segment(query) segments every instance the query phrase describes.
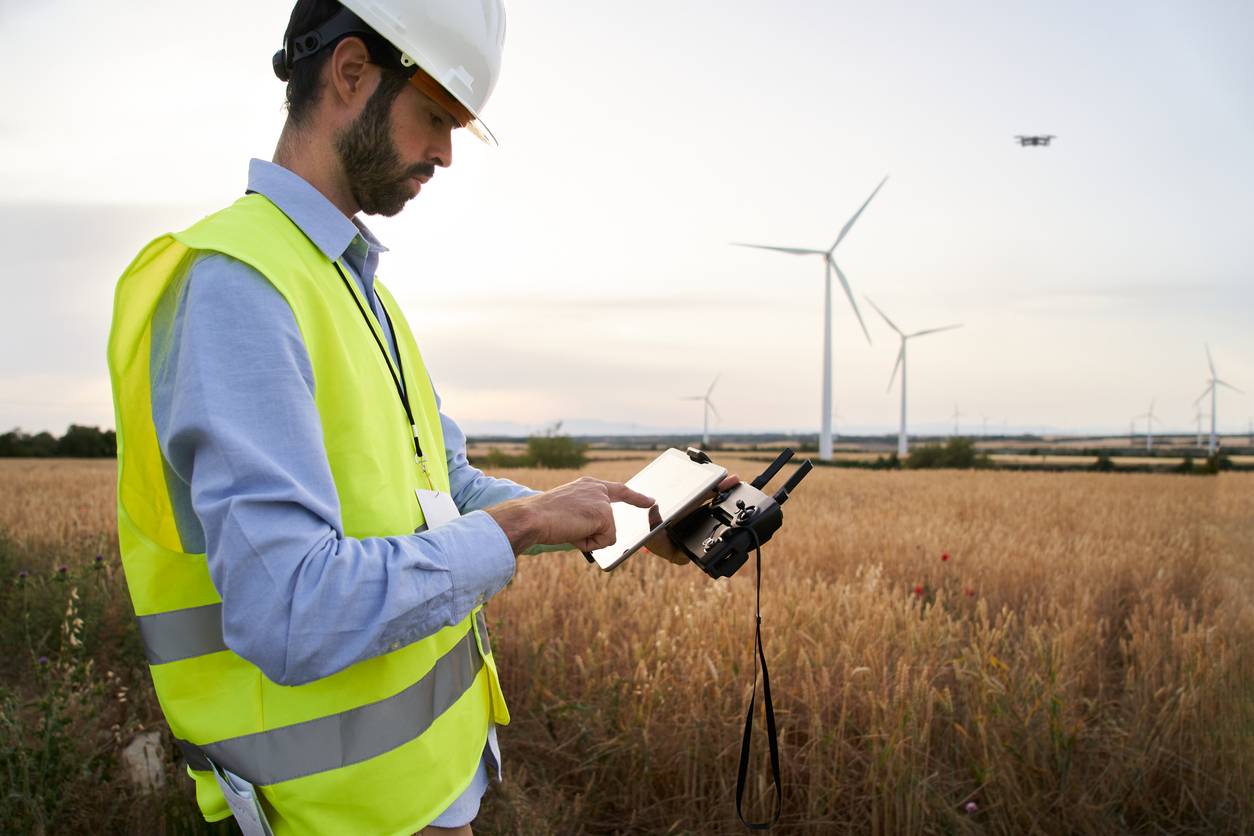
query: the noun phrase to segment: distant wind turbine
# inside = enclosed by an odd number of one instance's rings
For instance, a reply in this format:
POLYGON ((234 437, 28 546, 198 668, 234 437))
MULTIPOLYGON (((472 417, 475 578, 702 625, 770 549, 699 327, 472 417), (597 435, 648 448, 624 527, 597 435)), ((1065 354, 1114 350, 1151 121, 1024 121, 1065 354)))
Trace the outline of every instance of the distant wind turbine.
POLYGON ((954 418, 954 435, 955 437, 959 435, 960 425, 960 418, 964 416, 959 410, 959 406, 955 403, 953 416, 954 418))
POLYGON ((737 246, 761 249, 795 255, 819 255, 824 259, 825 277, 824 325, 821 417, 819 453, 820 459, 830 461, 832 457, 831 424, 831 329, 831 277, 834 270, 869 344, 872 340, 857 306, 849 282, 834 259, 834 251, 844 239, 860 216, 888 179, 886 175, 868 198, 840 231, 834 243, 826 250, 816 249, 772 246, 732 242, 737 246))
POLYGON ((1146 413, 1136 416, 1134 421, 1142 418, 1146 419, 1146 452, 1152 452, 1153 424, 1156 422, 1160 423, 1154 414, 1154 410, 1156 399, 1152 399, 1149 409, 1146 413))
POLYGON ((907 411, 907 343, 910 339, 963 327, 958 324, 929 329, 908 334, 904 333, 868 296, 866 300, 893 330, 900 336, 900 349, 887 387, 890 391, 896 377, 899 368, 901 372, 901 406, 900 423, 897 452, 899 457, 904 457, 908 452, 907 411))
POLYGON ((721 421, 721 416, 710 399, 710 395, 722 374, 716 376, 704 395, 685 396, 680 400, 695 400, 702 401, 704 405, 703 439, 702 442, 704 447, 709 447, 709 434, 708 430, 709 420, 709 415, 712 410, 721 421))
POLYGON ((1208 451, 1212 456, 1216 451, 1218 446, 1217 437, 1217 392, 1220 385, 1240 394, 1244 394, 1241 390, 1218 378, 1208 344, 1206 344, 1206 353, 1211 376, 1208 382, 1207 387, 1195 402, 1195 405, 1199 403, 1209 394, 1211 398, 1211 431, 1208 446, 1208 451))

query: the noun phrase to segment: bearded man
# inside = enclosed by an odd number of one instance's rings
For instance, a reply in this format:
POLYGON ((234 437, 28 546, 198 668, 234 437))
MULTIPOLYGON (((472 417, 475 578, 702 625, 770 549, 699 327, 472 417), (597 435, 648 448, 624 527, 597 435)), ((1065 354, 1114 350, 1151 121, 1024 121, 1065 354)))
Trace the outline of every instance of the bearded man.
POLYGON ((461 128, 490 140, 479 115, 497 79, 505 15, 499 0, 298 0, 273 69, 287 84, 288 115, 272 161, 251 161, 245 197, 184 231, 160 237, 141 253, 119 281, 109 350, 119 441, 119 533, 124 567, 160 704, 189 767, 206 820, 234 817, 249 834, 469 832, 491 772, 500 766, 495 727, 509 721, 481 609, 513 577, 517 555, 544 543, 593 550, 614 541, 611 501, 649 508, 653 501, 619 484, 586 477, 543 494, 481 473, 467 462, 464 434, 441 410, 415 339, 394 298, 374 276, 385 247, 357 216, 398 214, 452 158, 452 135, 461 128))

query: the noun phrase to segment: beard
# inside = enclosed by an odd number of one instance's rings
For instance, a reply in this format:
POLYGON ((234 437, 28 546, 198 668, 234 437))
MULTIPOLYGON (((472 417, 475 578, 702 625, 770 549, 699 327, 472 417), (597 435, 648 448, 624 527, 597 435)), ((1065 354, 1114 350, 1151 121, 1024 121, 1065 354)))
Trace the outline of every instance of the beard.
POLYGON ((404 165, 391 138, 391 105, 406 82, 404 78, 385 73, 360 114, 336 139, 335 147, 349 183, 351 193, 364 214, 390 217, 396 215, 413 196, 413 188, 409 181, 419 175, 434 176, 434 165, 424 163, 404 165))

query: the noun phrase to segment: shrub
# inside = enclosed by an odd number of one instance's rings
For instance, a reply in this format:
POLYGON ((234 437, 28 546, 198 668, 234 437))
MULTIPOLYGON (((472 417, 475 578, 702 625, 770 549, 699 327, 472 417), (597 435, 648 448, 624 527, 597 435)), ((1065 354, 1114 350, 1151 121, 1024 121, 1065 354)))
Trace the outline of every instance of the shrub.
POLYGON ((541 434, 527 438, 527 451, 520 454, 511 454, 492 446, 478 463, 494 468, 514 468, 581 469, 587 462, 587 445, 577 441, 568 435, 560 434, 561 421, 541 434))
POLYGON ((1228 454, 1220 450, 1218 450, 1208 457, 1205 464, 1202 469, 1204 473, 1213 475, 1223 471, 1229 471, 1233 469, 1233 464, 1228 454))
POLYGON ((994 466, 987 454, 977 453, 974 443, 970 438, 951 437, 944 445, 931 444, 918 447, 911 452, 906 462, 906 467, 912 469, 931 469, 936 468, 957 469, 990 468, 994 466))
POLYGON ((0 457, 53 457, 100 458, 116 456, 116 431, 71 424, 65 435, 59 438, 45 432, 31 435, 16 429, 0 435, 0 457))
POLYGON ((1095 462, 1090 469, 1099 472, 1112 472, 1117 468, 1109 455, 1103 452, 1098 455, 1095 462))
POLYGON ((528 466, 555 469, 580 469, 587 463, 586 453, 587 445, 576 441, 568 435, 560 434, 561 421, 540 436, 532 436, 527 441, 527 454, 528 466))

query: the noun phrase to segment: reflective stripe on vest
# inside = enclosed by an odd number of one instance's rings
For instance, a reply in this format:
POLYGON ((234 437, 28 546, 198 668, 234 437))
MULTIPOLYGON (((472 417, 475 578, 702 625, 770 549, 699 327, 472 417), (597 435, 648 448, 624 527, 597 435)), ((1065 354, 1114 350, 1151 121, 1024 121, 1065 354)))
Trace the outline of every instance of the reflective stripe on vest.
MULTIPOLYGON (((146 657, 150 665, 168 664, 230 649, 224 639, 221 617, 222 604, 214 604, 136 617, 146 657)), ((484 654, 492 654, 484 614, 481 609, 476 612, 474 625, 479 634, 484 654)))
POLYGON ((136 617, 148 664, 155 665, 176 662, 228 649, 223 636, 221 613, 221 603, 136 617))
POLYGON ((418 737, 472 685, 484 663, 472 631, 441 657, 425 676, 393 697, 332 716, 200 746, 177 740, 192 770, 209 770, 211 761, 257 785, 269 785, 343 767, 374 758, 418 737))

